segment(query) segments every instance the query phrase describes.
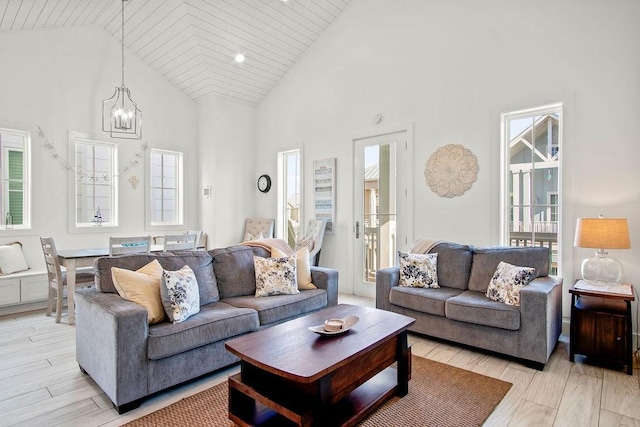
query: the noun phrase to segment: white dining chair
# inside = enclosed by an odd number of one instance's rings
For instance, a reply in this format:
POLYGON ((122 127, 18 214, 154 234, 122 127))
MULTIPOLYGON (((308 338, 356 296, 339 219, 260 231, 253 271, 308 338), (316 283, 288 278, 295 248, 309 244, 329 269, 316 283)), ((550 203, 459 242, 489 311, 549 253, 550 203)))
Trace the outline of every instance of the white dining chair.
MULTIPOLYGON (((66 272, 62 269, 60 265, 56 247, 52 237, 45 238, 41 237, 41 243, 47 268, 48 280, 48 299, 46 313, 47 316, 51 316, 55 306, 56 317, 55 322, 60 323, 62 314, 64 295, 64 288, 66 288, 67 280, 66 272)), ((95 276, 93 272, 86 269, 81 271, 76 272, 76 288, 91 286, 95 283, 95 276)))
POLYGON ((177 235, 165 235, 163 241, 163 252, 179 250, 195 250, 197 246, 197 242, 198 234, 179 234, 177 235))
POLYGON ((109 250, 109 255, 111 256, 116 255, 138 253, 150 253, 151 247, 151 235, 147 236, 125 237, 110 237, 109 250))

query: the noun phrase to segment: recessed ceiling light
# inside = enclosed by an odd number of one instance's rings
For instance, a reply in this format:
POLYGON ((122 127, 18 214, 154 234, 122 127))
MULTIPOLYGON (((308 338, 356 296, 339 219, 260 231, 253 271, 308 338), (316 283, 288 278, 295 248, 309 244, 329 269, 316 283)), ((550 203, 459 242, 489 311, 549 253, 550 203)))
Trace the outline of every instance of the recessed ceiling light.
POLYGON ((244 62, 245 58, 244 54, 240 53, 239 53, 235 56, 235 60, 237 63, 241 63, 244 62))

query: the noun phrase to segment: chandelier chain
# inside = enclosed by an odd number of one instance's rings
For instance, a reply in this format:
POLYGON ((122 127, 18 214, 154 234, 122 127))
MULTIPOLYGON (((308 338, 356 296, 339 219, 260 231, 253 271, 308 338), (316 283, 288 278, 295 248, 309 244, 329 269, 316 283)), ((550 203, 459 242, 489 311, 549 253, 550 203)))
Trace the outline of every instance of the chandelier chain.
POLYGON ((121 28, 121 41, 122 63, 122 87, 125 87, 125 63, 124 42, 124 25, 125 21, 124 16, 124 5, 126 0, 122 0, 122 6, 121 21, 122 19, 121 28))

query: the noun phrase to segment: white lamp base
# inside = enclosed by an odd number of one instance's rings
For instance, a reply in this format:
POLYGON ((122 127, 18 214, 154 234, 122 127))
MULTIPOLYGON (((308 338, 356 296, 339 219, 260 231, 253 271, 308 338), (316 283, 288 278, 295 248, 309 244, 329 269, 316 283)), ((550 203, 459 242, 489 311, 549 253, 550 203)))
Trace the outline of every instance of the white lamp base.
POLYGON ((617 259, 607 256, 607 252, 600 250, 595 253, 595 256, 584 260, 582 263, 581 271, 583 280, 596 281, 601 281, 617 283, 622 283, 623 271, 622 264, 617 259))

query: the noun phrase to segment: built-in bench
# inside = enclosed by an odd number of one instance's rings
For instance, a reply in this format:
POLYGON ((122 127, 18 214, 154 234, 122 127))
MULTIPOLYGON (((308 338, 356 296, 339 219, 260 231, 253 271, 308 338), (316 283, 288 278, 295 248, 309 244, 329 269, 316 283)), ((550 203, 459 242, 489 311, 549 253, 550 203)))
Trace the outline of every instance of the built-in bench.
POLYGON ((4 315, 44 308, 47 304, 48 292, 48 280, 39 235, 18 235, 18 229, 16 235, 0 237, 0 246, 20 241, 25 259, 30 269, 0 276, 0 315, 4 315))
POLYGON ((48 292, 48 279, 46 271, 31 269, 23 272, 19 272, 8 275, 0 276, 0 315, 12 314, 14 313, 39 309, 46 307, 48 292))

